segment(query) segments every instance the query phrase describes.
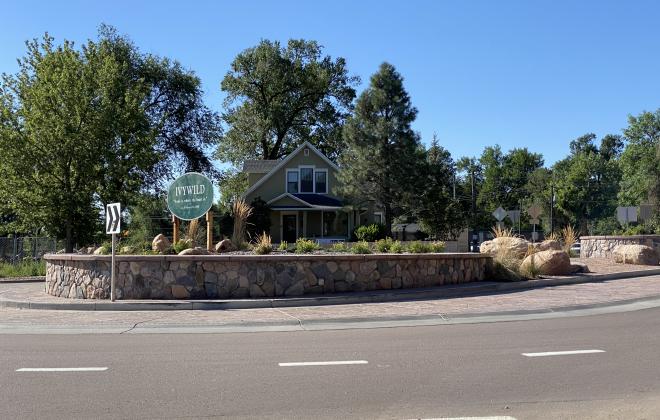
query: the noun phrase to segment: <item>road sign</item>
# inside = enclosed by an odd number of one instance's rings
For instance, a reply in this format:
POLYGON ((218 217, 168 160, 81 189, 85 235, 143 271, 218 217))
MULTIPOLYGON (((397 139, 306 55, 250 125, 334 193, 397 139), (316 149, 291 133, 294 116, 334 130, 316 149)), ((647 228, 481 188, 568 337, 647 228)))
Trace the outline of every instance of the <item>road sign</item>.
POLYGON ((530 219, 530 223, 534 225, 539 224, 540 222, 540 220, 536 218, 532 219, 530 219))
POLYGON ((210 180, 205 176, 201 174, 192 172, 184 174, 178 178, 169 186, 167 199, 168 207, 174 216, 182 220, 194 220, 204 215, 211 207, 213 203, 213 186, 210 180))
POLYGON ((114 203, 106 205, 106 234, 116 234, 120 233, 121 225, 121 203, 114 203))
POLYGON ((531 206, 527 209, 527 211, 528 215, 532 217, 533 219, 537 219, 542 213, 542 208, 539 206, 535 204, 531 206))
POLYGON ((517 223, 520 219, 520 210, 509 210, 507 213, 507 215, 514 224, 517 223))
POLYGON ((501 222, 507 215, 507 211, 502 208, 503 207, 498 207, 492 214, 497 220, 501 222))

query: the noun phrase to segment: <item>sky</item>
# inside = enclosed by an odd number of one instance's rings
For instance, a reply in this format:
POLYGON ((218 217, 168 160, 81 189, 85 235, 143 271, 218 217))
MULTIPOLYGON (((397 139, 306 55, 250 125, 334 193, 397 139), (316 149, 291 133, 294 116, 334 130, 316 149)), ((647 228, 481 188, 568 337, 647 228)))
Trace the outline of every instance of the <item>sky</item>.
POLYGON ((345 57, 350 74, 361 77, 358 93, 368 85, 369 78, 384 60, 394 65, 404 78, 404 85, 419 113, 413 125, 427 145, 435 132, 441 143, 455 157, 480 155, 485 146, 499 144, 504 151, 521 146, 544 155, 547 166, 566 156, 570 140, 593 131, 599 138, 609 133, 621 134, 629 116, 660 108, 660 1, 466 1, 344 1, 123 1, 3 1, 0 31, 0 72, 13 73, 17 71, 16 59, 26 54, 24 42, 48 32, 59 41, 66 39, 81 43, 96 37, 99 24, 107 23, 132 39, 141 51, 176 59, 201 78, 208 107, 221 113, 224 96, 219 85, 235 55, 265 39, 282 41, 302 38, 318 41, 330 57, 345 57))

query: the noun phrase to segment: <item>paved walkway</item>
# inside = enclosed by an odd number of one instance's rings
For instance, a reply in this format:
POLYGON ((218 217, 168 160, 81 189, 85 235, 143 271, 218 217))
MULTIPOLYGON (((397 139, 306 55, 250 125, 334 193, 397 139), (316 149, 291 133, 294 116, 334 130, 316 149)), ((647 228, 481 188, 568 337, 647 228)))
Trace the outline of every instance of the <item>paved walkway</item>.
MULTIPOLYGON (((372 321, 392 319, 445 317, 525 311, 552 311, 561 308, 588 305, 595 306, 656 297, 660 297, 660 275, 642 277, 504 292, 475 296, 466 296, 441 299, 415 300, 395 302, 300 307, 203 311, 61 311, 14 309, 0 309, 0 327, 23 326, 29 325, 58 328, 63 326, 72 327, 116 326, 122 328, 138 325, 142 327, 199 326, 290 324, 318 321, 345 321, 367 319, 372 321)), ((37 293, 42 286, 36 282, 10 286, 16 291, 16 286, 37 293)), ((5 291, 9 285, 1 285, 0 292, 5 291)))

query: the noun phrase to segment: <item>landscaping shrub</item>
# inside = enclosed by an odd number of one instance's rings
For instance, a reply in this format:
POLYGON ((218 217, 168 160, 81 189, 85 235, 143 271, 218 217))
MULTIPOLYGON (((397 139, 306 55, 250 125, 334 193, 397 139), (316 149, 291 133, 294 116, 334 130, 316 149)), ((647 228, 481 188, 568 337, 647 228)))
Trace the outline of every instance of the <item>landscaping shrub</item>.
POLYGON ((253 248, 254 253, 258 255, 263 255, 271 253, 272 249, 272 244, 271 237, 264 232, 258 236, 257 241, 253 248))
POLYGON ((495 238, 502 237, 514 237, 513 229, 511 228, 507 228, 503 226, 496 226, 491 229, 493 234, 495 238))
POLYGON ((112 251, 112 243, 110 242, 105 242, 101 244, 99 253, 101 254, 99 255, 110 255, 112 251))
POLYGON ((405 247, 400 241, 396 240, 391 245, 389 249, 389 252, 394 254, 398 254, 402 253, 406 251, 405 247))
POLYGON ((382 253, 386 253, 390 252, 390 250, 394 242, 393 239, 388 237, 389 238, 381 239, 377 241, 376 241, 374 246, 376 251, 382 253))
POLYGON ((330 249, 332 252, 341 253, 346 253, 350 251, 350 249, 346 244, 345 242, 336 242, 331 245, 330 249))
POLYGON ((173 248, 176 254, 178 254, 184 250, 189 249, 193 247, 192 241, 188 239, 182 239, 173 244, 173 248))
POLYGON ((288 251, 288 242, 286 241, 281 241, 278 247, 279 252, 280 251, 284 251, 284 252, 288 251))
POLYGON ((371 254, 371 250, 368 243, 365 241, 360 241, 354 244, 353 244, 351 248, 350 247, 350 252, 354 254, 371 254))
POLYGON ((432 249, 431 245, 423 242, 415 241, 416 242, 411 242, 408 246, 408 252, 413 253, 426 253, 433 252, 432 249))
POLYGON ((296 241, 295 250, 296 253, 311 253, 315 251, 320 249, 320 247, 316 241, 301 238, 296 241))
POLYGON ((386 235, 386 230, 384 225, 376 223, 360 226, 354 231, 356 238, 360 241, 374 242, 380 239, 384 239, 386 235))
POLYGON ((246 231, 248 220, 253 210, 243 199, 238 199, 232 204, 232 209, 234 220, 233 232, 231 240, 234 246, 238 249, 247 249, 246 231))
POLYGON ((444 252, 445 248, 445 243, 441 241, 435 241, 430 244, 430 252, 439 253, 440 253, 444 252))
POLYGON ((570 249, 573 244, 577 241, 578 235, 570 224, 562 229, 561 234, 562 232, 563 244, 563 250, 570 254, 570 249))

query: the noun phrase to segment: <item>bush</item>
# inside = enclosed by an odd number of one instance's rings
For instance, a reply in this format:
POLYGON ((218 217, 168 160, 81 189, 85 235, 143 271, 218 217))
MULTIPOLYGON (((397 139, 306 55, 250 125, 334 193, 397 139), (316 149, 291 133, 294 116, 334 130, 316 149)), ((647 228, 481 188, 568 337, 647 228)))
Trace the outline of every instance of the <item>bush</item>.
POLYGON ((257 242, 255 244, 253 248, 254 253, 258 255, 263 255, 271 253, 272 249, 272 244, 271 237, 264 232, 263 234, 258 236, 257 242))
POLYGON ((391 238, 387 237, 389 238, 381 239, 375 242, 375 247, 376 251, 382 253, 389 253, 394 242, 391 238))
POLYGON ((102 255, 110 255, 112 251, 112 243, 110 242, 105 242, 101 244, 99 254, 102 255))
POLYGON ((311 253, 315 251, 320 249, 320 247, 316 241, 301 238, 296 241, 295 250, 296 253, 311 253))
POLYGON ((356 254, 371 254, 371 250, 368 243, 365 241, 361 241, 354 244, 353 245, 350 249, 351 253, 356 254))
POLYGON ((408 252, 413 253, 428 253, 433 252, 432 249, 431 245, 423 242, 415 241, 416 242, 411 242, 408 246, 408 252))
POLYGON ((429 244, 431 252, 437 253, 441 253, 444 252, 445 248, 445 243, 441 241, 434 241, 436 242, 432 242, 430 245, 429 244))
POLYGON ((360 226, 353 232, 358 240, 361 241, 373 242, 385 238, 385 226, 381 224, 374 223, 367 225, 360 226))
POLYGON ((345 242, 336 242, 331 245, 330 249, 332 252, 341 253, 346 253, 350 251, 350 249, 346 244, 345 242))
POLYGON ((178 254, 184 250, 192 248, 192 241, 188 239, 182 239, 178 241, 173 245, 173 248, 176 254, 178 254))
POLYGON ((396 240, 391 245, 389 249, 390 254, 391 253, 398 254, 405 252, 406 250, 404 246, 400 241, 396 240))
POLYGON ((286 241, 281 241, 281 242, 278 247, 279 252, 280 251, 284 251, 284 252, 288 251, 288 242, 286 241))

